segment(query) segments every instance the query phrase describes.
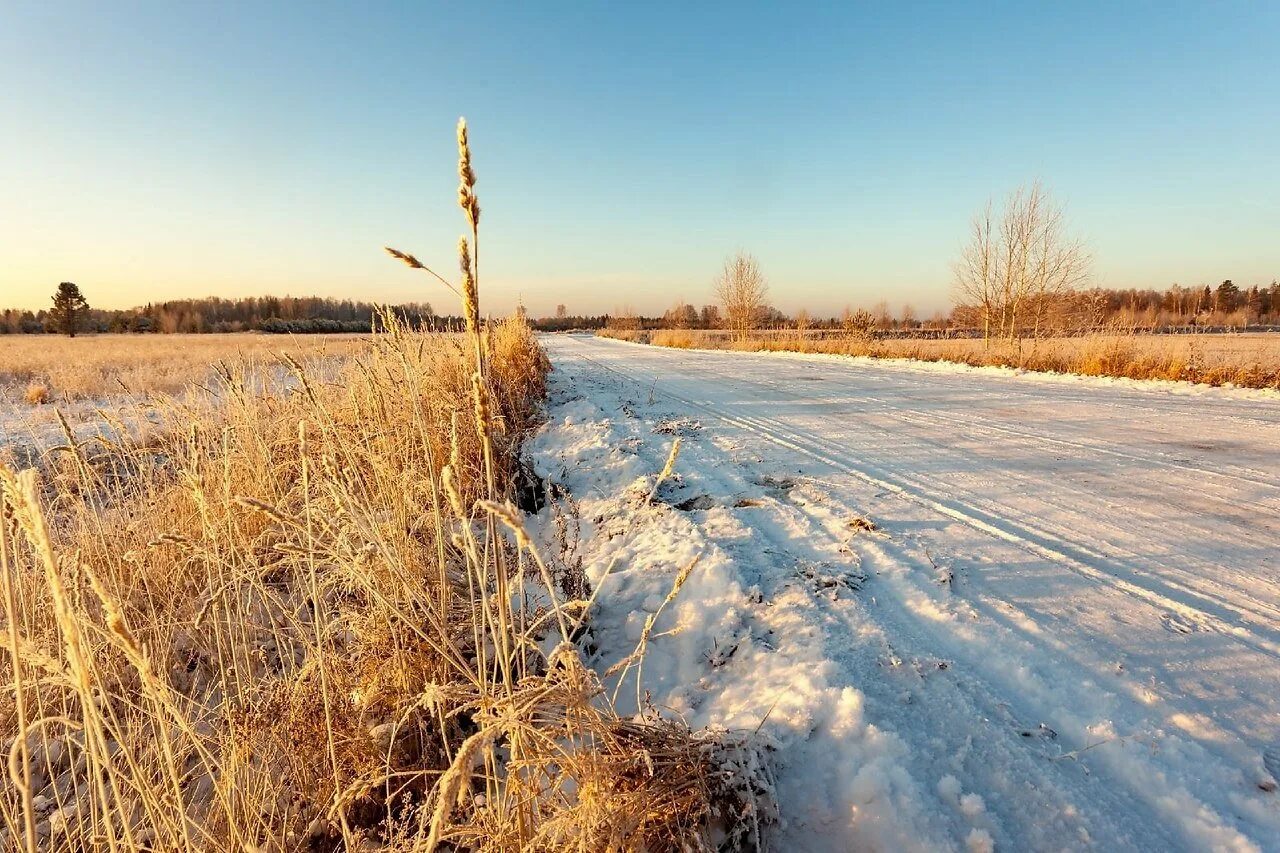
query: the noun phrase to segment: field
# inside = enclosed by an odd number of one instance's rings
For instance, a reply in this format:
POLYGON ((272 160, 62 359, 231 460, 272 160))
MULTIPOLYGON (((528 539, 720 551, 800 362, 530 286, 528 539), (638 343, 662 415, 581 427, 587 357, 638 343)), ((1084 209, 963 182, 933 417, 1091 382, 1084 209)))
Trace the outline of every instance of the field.
POLYGON ((0 469, 0 853, 1280 853, 1280 111, 1280 3, 1186 4, 1172 11, 1062 4, 616 4, 51 2, 0 5, 0 199, 0 469))
POLYGON ((624 335, 659 347, 586 335, 537 336, 521 313, 501 323, 481 320, 476 254, 479 212, 465 124, 459 124, 459 202, 471 231, 459 244, 458 287, 400 249, 388 254, 457 291, 466 334, 414 333, 388 315, 379 334, 347 337, 104 336, 0 338, 0 748, 0 851, 257 851, 315 853, 858 850, 1273 850, 1280 835, 1280 573, 1280 393, 1276 338, 1095 336, 985 349, 980 342, 758 335, 743 341, 676 330, 624 335))
MULTIPOLYGON (((1239 365, 1257 365, 1265 372, 1280 372, 1280 333, 1241 333, 1237 334, 1172 335, 1111 335, 1105 334, 1026 341, 1020 349, 1026 358, 1060 359, 1069 363, 1087 360, 1092 354, 1131 349, 1136 359, 1202 361, 1206 370, 1211 371, 1239 365)), ((920 353, 926 359, 945 357, 949 360, 965 361, 981 358, 984 348, 981 339, 941 340, 883 340, 886 353, 920 353)), ((1002 352, 1007 348, 996 344, 997 351, 1002 352)), ((1018 358, 1015 347, 1009 356, 1018 358)))
POLYGON ((1272 392, 796 353, 683 352, 577 335, 535 337, 519 320, 484 334, 488 393, 477 410, 468 338, 403 333, 337 340, 86 338, 84 377, 165 376, 176 396, 120 390, 87 379, 59 402, 5 401, 9 421, 54 419, 50 441, 19 455, 34 471, 4 469, 2 554, 10 684, 0 715, 17 776, 0 802, 8 849, 21 850, 27 814, 37 849, 63 849, 114 834, 120 849, 423 850, 436 834, 492 850, 518 848, 532 825, 560 835, 559 849, 594 849, 621 826, 654 849, 723 842, 762 849, 1265 849, 1280 830, 1273 804, 1280 763, 1280 583, 1273 557, 1280 543, 1280 399, 1272 392), (80 413, 76 450, 58 450, 56 409, 80 413), (112 427, 114 420, 139 400, 145 397, 146 429, 112 427), (486 502, 489 459, 500 495, 521 503, 486 502), (226 363, 213 383, 201 359, 226 363))
POLYGON ((217 363, 256 367, 280 365, 284 353, 303 361, 347 355, 367 340, 368 336, 346 335, 281 336, 250 334, 181 334, 159 335, 102 334, 71 337, 56 335, 0 335, 0 399, 7 402, 62 403, 154 394, 175 394, 213 379, 217 363))
POLYGON ((974 366, 1004 366, 1030 370, 1137 379, 1156 379, 1259 388, 1280 388, 1280 334, 1274 332, 1227 334, 1171 335, 1102 333, 1083 336, 1029 340, 1016 344, 997 342, 986 344, 980 339, 873 338, 850 335, 822 336, 785 331, 756 333, 743 340, 735 340, 726 333, 691 330, 658 330, 650 332, 604 331, 605 336, 680 348, 723 348, 753 351, 789 351, 952 362, 974 366))
POLYGON ((236 385, 257 394, 286 389, 295 381, 288 359, 305 366, 315 381, 329 381, 352 354, 367 347, 368 336, 324 335, 290 337, 247 334, 171 335, 103 335, 76 336, 0 335, 0 459, 17 455, 22 459, 65 442, 68 428, 78 440, 127 434, 140 441, 164 419, 162 410, 179 407, 194 415, 216 405, 229 386, 236 385))

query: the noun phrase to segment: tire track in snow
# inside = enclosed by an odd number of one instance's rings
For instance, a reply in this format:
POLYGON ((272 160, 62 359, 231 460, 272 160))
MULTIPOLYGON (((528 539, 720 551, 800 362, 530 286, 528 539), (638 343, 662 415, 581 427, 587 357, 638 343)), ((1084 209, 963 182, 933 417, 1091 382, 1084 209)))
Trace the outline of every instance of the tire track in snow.
MULTIPOLYGON (((987 431, 988 435, 1009 435, 1027 440, 1034 445, 1051 444, 1085 452, 1107 455, 1144 465, 1176 470, 1198 478, 1205 476, 1271 490, 1280 498, 1280 480, 1256 469, 1236 467, 1225 469, 1194 465, 1157 456, 1137 454, 1107 446, 1095 441, 1090 443, 1019 430, 974 417, 963 418, 935 409, 926 411, 899 406, 884 408, 882 399, 865 396, 865 388, 858 388, 852 379, 836 372, 834 377, 823 376, 829 387, 839 388, 850 394, 850 401, 877 406, 876 414, 894 418, 904 423, 932 425, 939 421, 970 429, 987 431)), ((782 381, 763 376, 750 379, 753 385, 763 386, 796 399, 802 399, 782 381)), ((712 366, 699 365, 699 371, 712 374, 726 381, 741 382, 742 376, 725 373, 712 366)), ((1249 503, 1269 512, 1274 512, 1276 508, 1249 501, 1249 503)), ((1037 400, 1032 394, 1022 394, 1023 399, 1037 400)), ((736 357, 750 357, 752 353, 737 353, 736 357)), ((1159 410, 1148 409, 1151 414, 1159 416, 1159 410)), ((861 373, 858 378, 875 379, 861 373)), ((1265 420, 1266 425, 1275 425, 1265 420)))
MULTIPOLYGON (((1248 594, 1249 590, 1235 589, 1239 595, 1228 601, 1219 581, 1216 595, 1193 585, 1201 578, 1191 577, 1191 584, 1165 579, 1164 584, 1211 607, 1225 607, 1241 618, 1252 617, 1251 621, 1264 625, 1273 624, 1280 616, 1280 607, 1267 604, 1248 594), (1248 604, 1242 603, 1239 596, 1243 596, 1248 604)), ((1076 545, 1089 559, 1115 564, 1116 559, 1134 561, 1146 564, 1152 562, 1150 558, 1113 543, 1106 543, 1115 551, 1124 552, 1114 555, 1076 545)), ((948 482, 947 489, 955 496, 964 496, 968 505, 975 508, 984 507, 987 515, 1012 521, 1008 515, 998 507, 976 495, 972 490, 948 482)), ((767 386, 772 390, 773 396, 803 402, 806 398, 792 391, 784 385, 765 379, 753 379, 750 384, 767 386)), ((1030 494, 1038 484, 1033 478, 1014 471, 1002 471, 1002 477, 1023 483, 1030 494)), ((1269 543, 1247 529, 1239 528, 1234 541, 1251 541, 1264 549, 1269 543)), ((1246 504, 1254 506, 1264 513, 1275 512, 1273 508, 1248 501, 1232 502, 1228 497, 1214 497, 1224 505, 1234 507, 1246 504)), ((1077 508, 1041 495, 1037 499, 1068 514, 1077 513, 1077 508)), ((913 440, 932 447, 944 453, 952 449, 944 443, 916 435, 913 440)), ((812 413, 809 417, 829 422, 842 429, 847 425, 831 414, 812 413)), ((1188 574, 1175 566, 1160 565, 1147 569, 1147 578, 1154 571, 1171 570, 1183 576, 1188 574)), ((728 382, 740 381, 740 377, 736 377, 708 368, 699 368, 728 382)), ((898 418, 900 422, 917 426, 930 424, 926 417, 918 419, 898 418)), ((842 449, 837 445, 815 435, 811 438, 840 453, 842 449)), ((916 485, 916 489, 922 493, 931 489, 927 483, 903 477, 916 485)), ((804 437, 806 433, 798 433, 789 429, 784 422, 776 420, 772 422, 783 426, 785 434, 804 437)), ((894 437, 892 433, 880 426, 869 426, 887 437, 894 437)), ((1062 541, 1061 537, 1041 530, 1038 535, 1062 541)), ((1154 522, 1161 522, 1166 529, 1169 525, 1166 520, 1147 515, 1154 522)), ((879 409, 874 414, 893 416, 895 412, 879 409)), ((1085 523, 1100 524, 1099 519, 1081 519, 1085 523)), ((852 465, 862 461, 845 455, 852 465)), ((769 395, 757 395, 762 402, 769 400, 769 395)), ((868 398, 860 398, 865 402, 879 402, 868 398)), ((1120 568, 1127 573, 1133 573, 1128 569, 1120 568)), ((1256 584, 1259 580, 1255 578, 1251 581, 1256 584)), ((1280 632, 1276 641, 1280 644, 1280 632)), ((1266 516, 1260 521, 1265 524, 1266 516)))
MULTIPOLYGON (((886 385, 903 377, 953 386, 962 381, 968 390, 978 381, 990 388, 997 387, 1004 398, 1040 403, 1046 391, 1065 403, 1121 411, 1127 416, 1138 412, 1157 418, 1167 413, 1166 409, 1153 405, 1153 391, 1162 392, 1169 399, 1194 399, 1212 407, 1212 417, 1255 426, 1280 427, 1280 416, 1270 417, 1258 410, 1253 400, 1210 398, 1211 389, 1204 386, 1192 386, 1197 394, 1171 393, 1168 388, 1183 389, 1185 383, 1163 383, 1159 381, 1126 380, 1024 371, 1006 374, 985 372, 982 368, 956 372, 938 369, 939 364, 899 359, 805 353, 775 352, 770 357, 782 356, 799 364, 812 365, 872 365, 876 375, 867 375, 868 380, 886 385), (1152 391, 1136 391, 1124 382, 1137 382, 1150 385, 1152 391), (1101 380, 1104 384, 1090 387, 1081 383, 1088 380, 1101 380)), ((714 354, 725 352, 717 350, 698 350, 714 354)))
MULTIPOLYGON (((1267 630, 1267 636, 1257 636, 1254 630, 1232 624, 1220 613, 1212 613, 1208 608, 1228 608, 1237 616, 1248 615, 1221 601, 1205 601, 1204 595, 1191 590, 1178 590, 1202 600, 1202 607, 1197 607, 1094 567, 1088 561, 1099 562, 1125 574, 1129 572, 1106 556, 1080 545, 1069 545, 1057 536, 1029 524, 1017 522, 996 510, 984 510, 957 500, 937 500, 926 495, 927 484, 865 464, 859 464, 841 453, 839 448, 824 449, 822 439, 797 433, 781 422, 739 414, 729 414, 704 403, 652 385, 651 390, 778 445, 797 452, 987 535, 1013 545, 1031 554, 1061 565, 1094 582, 1109 586, 1164 613, 1171 612, 1232 638, 1255 651, 1280 661, 1280 639, 1273 638, 1276 632, 1267 630)), ((584 354, 577 354, 601 369, 615 373, 641 385, 647 384, 633 375, 584 354)))
MULTIPOLYGON (((1081 545, 1069 545, 1053 534, 1024 522, 1017 522, 993 509, 979 509, 975 502, 933 499, 923 493, 926 485, 903 475, 896 475, 871 466, 860 467, 848 458, 824 452, 822 440, 787 431, 781 423, 758 418, 719 414, 710 408, 698 406, 701 410, 777 444, 802 453, 829 466, 993 537, 1014 545, 1029 553, 1062 565, 1095 582, 1111 586, 1162 611, 1171 611, 1212 627, 1220 633, 1233 637, 1252 648, 1280 660, 1280 642, 1254 636, 1249 629, 1232 625, 1220 616, 1095 568, 1089 562, 1112 563, 1106 556, 1081 545)), ((692 401, 684 400, 687 405, 696 406, 692 401)))

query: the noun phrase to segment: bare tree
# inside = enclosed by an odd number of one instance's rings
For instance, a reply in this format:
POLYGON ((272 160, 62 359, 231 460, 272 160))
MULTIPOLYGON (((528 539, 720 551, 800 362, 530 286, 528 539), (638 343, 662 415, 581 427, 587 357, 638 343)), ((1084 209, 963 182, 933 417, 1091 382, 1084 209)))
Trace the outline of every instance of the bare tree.
POLYGON ((994 235, 992 204, 989 199, 984 210, 974 216, 971 225, 970 241, 953 267, 957 306, 968 306, 977 310, 981 318, 984 342, 989 341, 998 298, 996 239, 994 235))
POLYGON ((812 324, 812 319, 807 309, 801 308, 794 314, 794 323, 796 330, 802 337, 812 324))
POLYGON ((768 287, 755 256, 740 250, 736 255, 726 260, 722 269, 715 281, 715 292, 724 309, 725 324, 737 339, 745 339, 750 331, 756 327, 766 306, 768 287))
POLYGON ((638 330, 642 328, 642 323, 641 319, 635 312, 630 305, 624 305, 621 309, 616 309, 613 315, 609 317, 607 325, 610 329, 627 330, 638 330))
POLYGON ((664 313, 663 319, 665 327, 677 329, 690 329, 698 324, 698 313, 695 307, 679 299, 673 307, 664 313))
POLYGON ((872 310, 875 324, 878 328, 883 330, 891 328, 893 323, 892 313, 890 311, 888 302, 883 300, 875 304, 872 310))
POLYGON ((986 342, 994 335, 1013 341, 1028 330, 1038 335, 1048 316, 1063 298, 1087 282, 1091 258, 1080 240, 1067 237, 1064 213, 1037 181, 1028 188, 1022 186, 1009 195, 998 223, 991 202, 972 219, 970 240, 954 267, 957 303, 975 308, 980 317, 986 342))

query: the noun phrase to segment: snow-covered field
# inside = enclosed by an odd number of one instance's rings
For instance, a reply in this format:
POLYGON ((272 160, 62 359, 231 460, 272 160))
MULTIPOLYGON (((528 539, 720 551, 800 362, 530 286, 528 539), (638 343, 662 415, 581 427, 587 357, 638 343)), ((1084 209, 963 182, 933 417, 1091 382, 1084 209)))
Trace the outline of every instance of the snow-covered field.
MULTIPOLYGON (((687 582, 657 622, 640 679, 648 701, 692 723, 759 731, 774 742, 782 820, 772 841, 775 850, 1006 849, 1278 850, 1280 831, 1280 395, 816 356, 689 352, 574 336, 544 338, 555 371, 549 424, 530 447, 541 473, 565 485, 577 502, 582 526, 579 550, 593 582, 603 579, 594 637, 604 667, 629 653, 681 569, 698 559, 687 582), (675 476, 645 500, 676 436, 682 440, 675 476)), ((638 689, 629 679, 618 700, 635 708, 638 689)))
MULTIPOLYGON (((203 412, 219 406, 224 389, 222 380, 210 370, 207 377, 174 394, 120 393, 34 405, 15 399, 17 394, 0 395, 0 461, 12 455, 20 467, 31 465, 45 450, 66 444, 66 434, 58 416, 62 416, 77 442, 87 442, 97 438, 116 441, 124 430, 137 441, 153 430, 161 428, 167 414, 203 412)), ((253 394, 286 394, 297 386, 296 376, 275 364, 256 368, 241 379, 244 389, 253 394)), ((306 362, 310 381, 323 383, 335 380, 344 362, 341 358, 310 360, 306 362)))
POLYGON ((57 417, 60 411, 78 442, 85 442, 97 437, 115 439, 118 435, 117 425, 124 425, 136 435, 141 435, 159 421, 159 413, 141 396, 83 400, 35 406, 20 402, 11 402, 0 399, 0 461, 12 456, 20 467, 32 465, 41 453, 54 447, 66 444, 65 432, 57 417))

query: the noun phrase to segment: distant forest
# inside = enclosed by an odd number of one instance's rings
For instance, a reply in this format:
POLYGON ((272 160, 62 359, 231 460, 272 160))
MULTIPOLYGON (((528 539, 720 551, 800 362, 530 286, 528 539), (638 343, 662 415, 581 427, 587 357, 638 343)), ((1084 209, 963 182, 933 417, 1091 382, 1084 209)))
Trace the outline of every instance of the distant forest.
MULTIPOLYGON (((1167 289, 1096 289, 1073 291, 1034 308, 1050 329, 1061 334, 1113 326, 1152 331, 1195 328, 1232 329, 1280 325, 1280 282, 1242 288, 1227 280, 1216 286, 1174 287, 1167 289)), ((316 297, 266 297, 234 299, 210 298, 167 301, 124 310, 89 309, 76 321, 80 332, 149 333, 202 333, 256 331, 271 333, 367 333, 373 329, 382 306, 369 302, 316 297)), ((978 324, 973 307, 964 305, 922 319, 909 304, 895 308, 882 301, 871 307, 847 308, 838 316, 821 317, 802 310, 791 316, 773 307, 763 308, 756 327, 782 329, 875 330, 909 335, 912 330, 944 331, 974 329, 978 324)), ((641 329, 671 328, 716 329, 724 326, 719 305, 696 306, 680 301, 662 315, 642 316, 626 309, 610 314, 572 315, 561 305, 553 316, 529 320, 542 331, 606 328, 641 329)), ((0 315, 0 334, 53 333, 59 330, 50 311, 9 310, 0 315)), ((429 303, 409 303, 390 307, 391 312, 411 326, 447 330, 461 327, 459 317, 435 315, 429 303)))
MULTIPOLYGON (((167 301, 130 309, 108 310, 89 308, 75 321, 80 332, 143 333, 210 333, 256 331, 271 333, 302 333, 371 332, 382 306, 369 302, 315 297, 275 297, 268 296, 236 299, 210 298, 167 301)), ((24 311, 8 309, 0 317, 0 334, 49 333, 60 331, 50 311, 24 311)), ((451 327, 457 318, 436 316, 428 303, 408 303, 389 307, 392 313, 411 326, 451 327)))

